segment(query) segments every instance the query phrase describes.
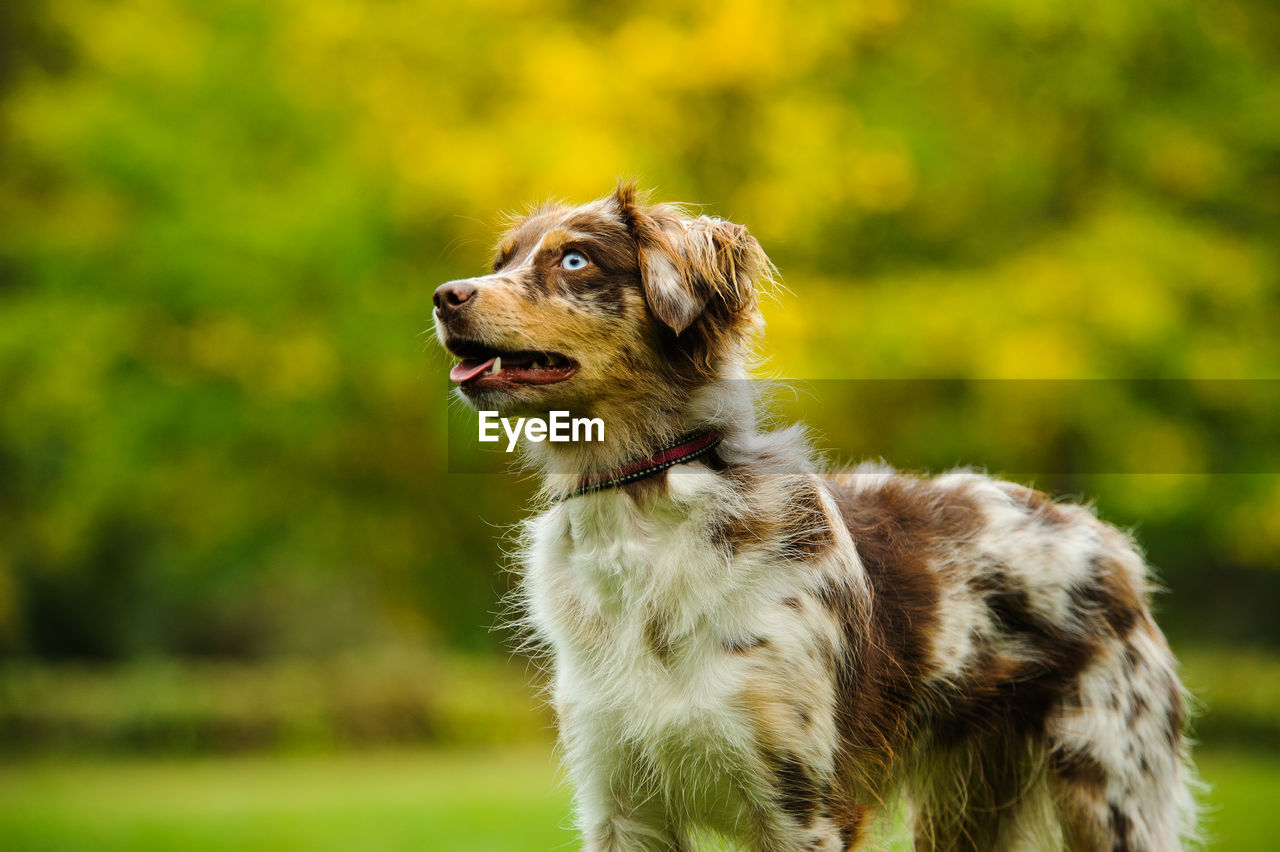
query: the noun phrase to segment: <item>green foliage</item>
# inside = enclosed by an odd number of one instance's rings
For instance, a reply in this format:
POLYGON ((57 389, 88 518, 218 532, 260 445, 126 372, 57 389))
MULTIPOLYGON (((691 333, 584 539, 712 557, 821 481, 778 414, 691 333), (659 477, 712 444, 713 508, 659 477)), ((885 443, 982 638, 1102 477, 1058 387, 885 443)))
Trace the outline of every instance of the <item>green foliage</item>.
MULTIPOLYGON (((408 2, 189 0, 8 2, 0 13, 0 651, 12 656, 124 659, 154 654, 235 657, 318 654, 394 639, 493 649, 492 612, 508 580, 497 568, 496 528, 516 520, 530 484, 508 476, 486 481, 447 472, 444 361, 424 335, 437 282, 481 270, 499 210, 552 195, 594 198, 624 174, 749 225, 778 262, 791 293, 766 306, 775 371, 805 378, 1254 378, 1280 376, 1280 59, 1280 19, 1272 5, 1247 1, 1055 4, 1031 0, 782 5, 751 1, 633 6, 504 0, 449 6, 408 2)), ((1141 530, 1170 588, 1170 621, 1188 634, 1277 642, 1274 621, 1257 602, 1275 593, 1280 538, 1280 482, 1274 477, 1131 477, 1049 484, 1098 493, 1104 514, 1141 530)), ((1165 447, 1193 474, 1205 440, 1196 418, 1124 397, 1045 417, 1008 439, 1071 438, 1078 423, 1099 424, 1125 444, 1165 447)), ((1257 457, 1244 428, 1235 470, 1275 471, 1277 459, 1257 457)), ((1250 425, 1269 421, 1248 407, 1227 415, 1250 425)), ((970 446, 961 461, 985 463, 970 446)))
MULTIPOLYGON (((552 729, 551 713, 536 694, 539 677, 530 667, 482 656, 432 655, 416 650, 385 648, 319 658, 281 659, 257 662, 146 660, 108 666, 24 661, 0 666, 0 755, 123 753, 206 754, 245 751, 318 752, 389 743, 429 743, 448 746, 515 745, 547 742, 552 729)), ((1252 649, 1177 648, 1185 684, 1194 696, 1192 723, 1195 740, 1213 748, 1243 745, 1280 752, 1280 658, 1252 649)))
POLYGON ((254 751, 311 752, 377 744, 426 742, 449 745, 506 745, 547 741, 551 727, 550 715, 529 691, 523 667, 504 665, 488 658, 447 657, 387 649, 377 652, 350 653, 321 659, 281 660, 260 663, 145 661, 109 666, 15 663, 0 668, 0 753, 135 753, 202 754, 254 751))
POLYGON ((1197 740, 1211 744, 1232 743, 1257 749, 1280 750, 1280 658, 1247 649, 1216 650, 1200 649, 1180 654, 1184 682, 1197 700, 1200 711, 1194 714, 1194 728, 1197 740))

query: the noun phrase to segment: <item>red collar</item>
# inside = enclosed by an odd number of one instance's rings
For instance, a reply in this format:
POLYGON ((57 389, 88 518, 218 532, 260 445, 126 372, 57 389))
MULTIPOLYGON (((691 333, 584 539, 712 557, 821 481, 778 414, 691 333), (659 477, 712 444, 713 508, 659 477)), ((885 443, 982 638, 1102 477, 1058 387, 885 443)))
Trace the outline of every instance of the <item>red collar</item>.
POLYGON ((561 499, 566 499, 619 486, 655 475, 675 465, 691 461, 713 450, 723 440, 719 431, 711 430, 684 436, 677 444, 647 457, 630 462, 612 470, 599 474, 584 476, 576 488, 561 499))

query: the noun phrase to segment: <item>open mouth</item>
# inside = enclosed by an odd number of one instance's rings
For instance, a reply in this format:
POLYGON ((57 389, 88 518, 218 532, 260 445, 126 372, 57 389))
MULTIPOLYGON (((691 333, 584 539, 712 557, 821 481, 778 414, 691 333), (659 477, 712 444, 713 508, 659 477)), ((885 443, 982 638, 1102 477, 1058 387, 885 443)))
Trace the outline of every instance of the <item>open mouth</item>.
POLYGON ((565 381, 577 371, 578 365, 566 356, 553 352, 500 350, 466 341, 449 341, 448 348, 463 359, 450 370, 450 379, 468 389, 500 388, 521 385, 544 385, 565 381))

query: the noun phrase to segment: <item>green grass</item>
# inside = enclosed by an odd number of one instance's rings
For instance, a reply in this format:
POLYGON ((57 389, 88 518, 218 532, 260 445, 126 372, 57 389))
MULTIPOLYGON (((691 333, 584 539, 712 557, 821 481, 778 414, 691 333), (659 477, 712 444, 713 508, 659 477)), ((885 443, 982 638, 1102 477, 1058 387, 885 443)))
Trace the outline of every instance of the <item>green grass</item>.
MULTIPOLYGON (((425 850, 432 852, 543 852, 578 848, 568 824, 569 797, 549 753, 538 748, 520 751, 407 751, 173 760, 25 761, 0 768, 0 848, 7 850, 354 850, 425 850)), ((1242 852, 1273 850, 1280 827, 1280 756, 1206 750, 1198 757, 1204 775, 1214 788, 1210 797, 1212 848, 1242 852)))
POLYGON ((574 834, 568 830, 569 796, 546 749, 518 752, 378 752, 299 757, 251 757, 178 761, 36 762, 19 764, 0 771, 0 848, 7 850, 382 850, 440 850, 444 852, 531 852, 574 848, 574 834))
POLYGON ((1205 822, 1210 848, 1240 852, 1273 852, 1277 849, 1280 836, 1280 756, 1268 753, 1202 750, 1196 758, 1204 780, 1210 785, 1205 822))

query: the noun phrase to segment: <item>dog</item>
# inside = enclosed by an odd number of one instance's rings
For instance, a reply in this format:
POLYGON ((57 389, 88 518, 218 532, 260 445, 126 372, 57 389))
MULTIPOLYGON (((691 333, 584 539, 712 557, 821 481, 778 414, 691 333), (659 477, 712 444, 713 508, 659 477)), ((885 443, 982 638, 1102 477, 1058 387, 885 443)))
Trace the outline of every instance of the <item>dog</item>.
POLYGON ((528 632, 549 652, 551 697, 585 847, 590 850, 691 850, 708 835, 761 851, 877 849, 905 820, 919 850, 1174 850, 1196 836, 1195 776, 1184 727, 1186 699, 1170 649, 1150 613, 1152 580, 1134 541, 1084 507, 1055 501, 1027 487, 964 470, 927 478, 872 465, 832 474, 820 470, 801 427, 769 430, 749 376, 761 324, 756 293, 774 282, 774 268, 756 240, 740 225, 650 201, 631 184, 621 182, 612 194, 584 206, 544 205, 515 220, 500 242, 489 275, 441 284, 434 295, 437 338, 459 361, 450 375, 469 404, 510 414, 568 410, 605 421, 605 441, 528 444, 525 450, 545 474, 541 510, 522 530, 520 597, 528 632))

